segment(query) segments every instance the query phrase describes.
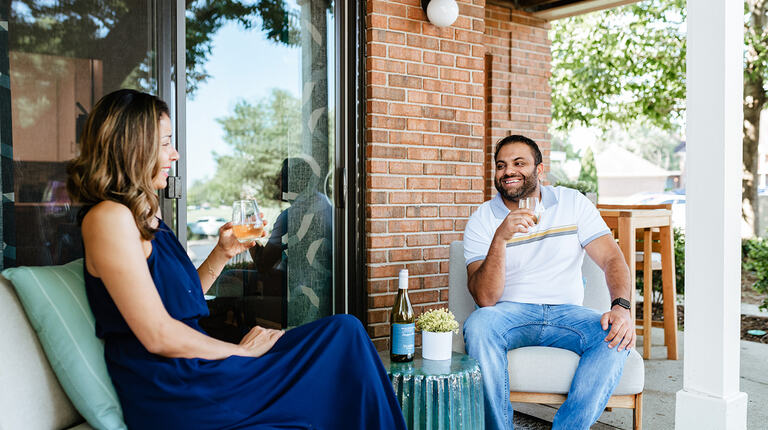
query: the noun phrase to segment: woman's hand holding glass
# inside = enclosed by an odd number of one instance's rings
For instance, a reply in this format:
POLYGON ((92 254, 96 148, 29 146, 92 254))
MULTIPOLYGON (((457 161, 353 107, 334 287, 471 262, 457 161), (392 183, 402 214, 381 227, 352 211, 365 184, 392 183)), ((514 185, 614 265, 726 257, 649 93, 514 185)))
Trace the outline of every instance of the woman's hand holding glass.
POLYGON ((267 223, 263 215, 258 209, 256 202, 251 200, 234 201, 232 221, 225 224, 219 229, 219 240, 217 244, 226 254, 230 258, 256 245, 256 240, 267 235, 264 227, 267 223))
POLYGON ((263 229, 264 225, 262 221, 262 217, 257 204, 254 200, 240 200, 234 202, 232 216, 233 232, 239 241, 245 243, 254 241, 264 235, 263 229))

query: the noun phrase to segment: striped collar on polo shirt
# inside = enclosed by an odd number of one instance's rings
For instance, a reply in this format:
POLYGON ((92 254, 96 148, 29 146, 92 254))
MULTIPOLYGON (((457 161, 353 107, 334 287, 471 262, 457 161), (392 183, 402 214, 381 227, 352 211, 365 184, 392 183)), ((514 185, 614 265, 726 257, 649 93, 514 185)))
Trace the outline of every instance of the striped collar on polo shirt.
MULTIPOLYGON (((501 219, 507 216, 510 211, 503 202, 501 195, 498 193, 491 199, 490 204, 491 210, 495 217, 501 219)), ((558 202, 557 196, 551 186, 541 186, 542 204, 543 204, 545 209, 547 209, 557 204, 558 202)))

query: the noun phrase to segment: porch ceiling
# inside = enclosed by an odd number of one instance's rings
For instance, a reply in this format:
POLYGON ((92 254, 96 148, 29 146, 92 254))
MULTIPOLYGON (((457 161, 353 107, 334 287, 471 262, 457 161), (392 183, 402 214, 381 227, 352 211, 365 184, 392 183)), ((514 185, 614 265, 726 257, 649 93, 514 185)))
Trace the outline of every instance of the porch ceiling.
POLYGON ((532 13, 536 17, 549 21, 555 20, 599 10, 606 9, 636 2, 640 0, 489 0, 488 3, 499 4, 532 13))

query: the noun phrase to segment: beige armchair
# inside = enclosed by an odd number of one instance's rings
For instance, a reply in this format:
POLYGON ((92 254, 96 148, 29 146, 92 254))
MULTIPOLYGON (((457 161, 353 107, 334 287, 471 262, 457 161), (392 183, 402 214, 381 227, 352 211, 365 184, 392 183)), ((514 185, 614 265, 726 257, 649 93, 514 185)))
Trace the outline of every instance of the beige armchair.
MULTIPOLYGON (((510 400, 514 402, 560 405, 564 402, 580 359, 579 355, 564 349, 548 347, 524 347, 509 351, 507 355, 509 372, 510 400)), ((642 393, 644 385, 644 365, 641 357, 633 348, 628 358, 620 381, 606 407, 626 408, 633 409, 633 429, 641 430, 642 425, 642 393)), ((462 241, 455 241, 450 245, 449 307, 461 325, 476 306, 467 288, 467 274, 462 241)), ((610 298, 603 272, 589 257, 585 256, 582 271, 586 283, 584 305, 603 312, 610 308, 610 298)), ((460 329, 454 336, 453 347, 455 351, 465 353, 463 335, 460 329)))

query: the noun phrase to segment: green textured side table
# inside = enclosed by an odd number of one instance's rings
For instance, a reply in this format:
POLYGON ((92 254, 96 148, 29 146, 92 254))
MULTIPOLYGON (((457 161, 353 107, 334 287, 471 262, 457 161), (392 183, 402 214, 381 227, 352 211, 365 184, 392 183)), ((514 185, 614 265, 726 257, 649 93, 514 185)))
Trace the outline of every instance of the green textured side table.
POLYGON ((379 354, 390 378, 407 424, 410 430, 456 429, 475 430, 484 428, 483 386, 479 365, 474 359, 464 354, 454 352, 450 360, 424 360, 418 352, 412 363, 401 363, 391 362, 388 352, 384 351, 379 354))

